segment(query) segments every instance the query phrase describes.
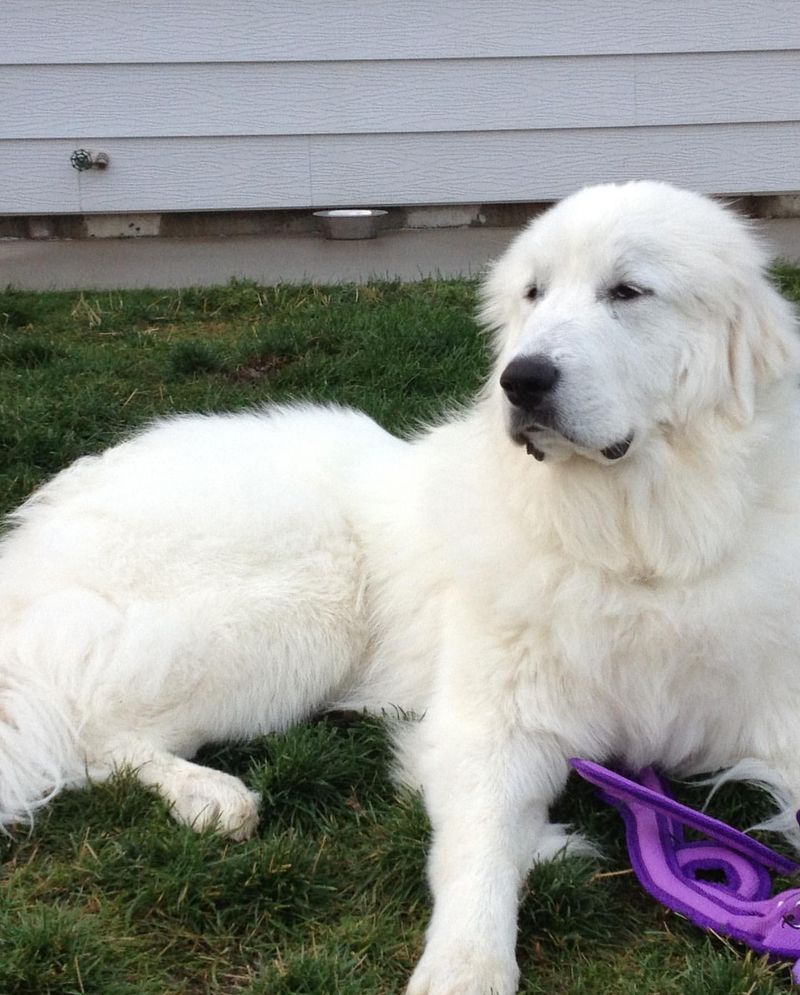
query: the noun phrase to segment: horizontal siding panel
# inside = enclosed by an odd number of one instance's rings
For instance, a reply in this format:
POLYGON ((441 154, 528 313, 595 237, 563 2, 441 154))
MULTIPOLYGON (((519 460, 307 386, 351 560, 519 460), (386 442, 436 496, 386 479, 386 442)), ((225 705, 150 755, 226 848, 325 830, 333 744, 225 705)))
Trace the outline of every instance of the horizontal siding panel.
POLYGON ((388 2, 373 0, 294 0, 290 4, 257 0, 139 0, 122 4, 103 0, 2 0, 0 7, 0 63, 37 64, 59 63, 292 61, 533 56, 787 49, 800 48, 800 22, 796 0, 707 0, 701 4, 693 0, 568 0, 557 5, 548 0, 455 0, 388 2))
POLYGON ((625 125, 634 123, 634 67, 631 59, 566 59, 453 61, 144 66, 0 67, 0 92, 6 95, 4 112, 0 117, 0 138, 57 137, 81 132, 103 137, 364 133, 474 130, 477 122, 490 121, 493 128, 505 129, 625 125))
MULTIPOLYGON (((713 123, 800 120, 800 52, 779 51, 768 53, 739 52, 734 54, 695 56, 664 56, 642 57, 638 60, 636 82, 636 124, 713 123)), ((800 4, 796 14, 800 22, 800 4)))
MULTIPOLYGON (((754 125, 675 126, 647 128, 439 134, 217 139, 114 139, 104 146, 112 157, 107 172, 77 174, 68 166, 72 142, 0 141, 0 170, 7 181, 0 189, 0 214, 258 209, 321 206, 476 203, 557 199, 585 183, 636 178, 666 179, 707 192, 766 193, 800 189, 800 168, 797 157, 800 125, 779 123, 754 125), (77 175, 80 195, 73 193, 77 175)), ((93 143, 85 139, 77 143, 90 147, 93 143)))
POLYGON ((318 142, 311 143, 315 204, 339 204, 352 199, 364 204, 393 203, 398 191, 402 191, 403 203, 469 203, 549 200, 559 198, 586 184, 634 179, 663 179, 704 192, 765 193, 800 189, 800 124, 678 126, 674 127, 416 136, 372 136, 365 142, 353 137, 336 139, 334 152, 318 142))
POLYGON ((0 142, 0 215, 31 214, 64 214, 81 213, 78 172, 70 167, 69 157, 76 144, 71 141, 57 142, 0 142))
POLYGON ((790 120, 800 118, 800 52, 696 55, 392 62, 144 66, 0 67, 0 93, 5 95, 0 138, 62 138, 81 131, 96 137, 214 136, 431 132, 474 130, 476 122, 489 121, 496 131, 668 124, 790 120))
POLYGON ((195 139, 124 139, 102 144, 112 157, 108 170, 77 173, 70 165, 70 153, 77 147, 99 148, 97 143, 84 139, 73 141, 0 141, 0 173, 5 178, 0 187, 0 215, 6 214, 213 210, 303 206, 312 202, 307 139, 293 138, 199 140, 195 139), (66 199, 61 192, 74 183, 74 193, 66 199))

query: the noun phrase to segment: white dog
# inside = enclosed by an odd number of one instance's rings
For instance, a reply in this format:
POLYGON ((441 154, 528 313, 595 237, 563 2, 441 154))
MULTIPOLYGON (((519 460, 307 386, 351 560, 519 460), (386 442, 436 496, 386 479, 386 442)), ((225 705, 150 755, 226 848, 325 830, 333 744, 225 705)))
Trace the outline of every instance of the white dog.
POLYGON ((494 267, 485 286, 483 316, 496 335, 497 366, 482 395, 464 414, 409 443, 393 439, 363 415, 339 409, 307 407, 167 420, 99 456, 84 458, 42 488, 16 512, 0 558, 0 806, 5 823, 25 817, 56 790, 129 764, 170 802, 177 819, 242 837, 253 831, 259 799, 236 779, 189 762, 200 744, 279 730, 327 704, 398 705, 425 715, 400 733, 398 753, 406 779, 421 786, 434 831, 429 873, 435 903, 425 951, 408 987, 411 995, 509 995, 516 990, 515 931, 518 892, 530 864, 564 846, 563 830, 548 824, 548 807, 564 786, 570 755, 691 772, 726 770, 767 783, 787 814, 800 804, 800 435, 798 344, 790 309, 764 278, 764 256, 744 222, 709 200, 658 183, 587 188, 535 220, 494 267))

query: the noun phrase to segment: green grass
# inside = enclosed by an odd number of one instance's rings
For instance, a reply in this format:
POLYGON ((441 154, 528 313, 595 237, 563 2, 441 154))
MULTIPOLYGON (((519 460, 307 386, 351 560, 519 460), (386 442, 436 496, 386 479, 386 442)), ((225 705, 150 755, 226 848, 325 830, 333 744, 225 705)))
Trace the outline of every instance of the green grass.
MULTIPOLYGON (((380 722, 329 718, 242 746, 205 749, 202 761, 241 776, 265 798, 258 836, 238 845, 177 826, 159 800, 126 775, 87 790, 65 793, 39 818, 31 834, 0 841, 0 995, 389 995, 400 991, 420 951, 429 902, 423 873, 429 827, 418 799, 395 791, 388 777, 389 750, 380 722)), ((175 293, 0 294, 0 507, 10 509, 45 478, 83 453, 98 450, 160 413, 193 410, 235 410, 272 400, 311 398, 358 405, 394 431, 406 432, 467 398, 481 381, 486 365, 486 345, 472 322, 476 287, 463 281, 411 285, 266 289, 247 284, 175 293)), ((787 971, 693 927, 646 896, 627 869, 620 819, 583 784, 573 784, 555 814, 602 843, 607 858, 600 864, 569 858, 533 870, 521 909, 519 949, 525 995, 768 995, 789 990, 787 971)), ((714 801, 714 812, 740 825, 750 824, 766 809, 758 793, 727 785, 714 801)), ((777 274, 785 291, 800 299, 800 270, 782 266, 777 274)), ((694 804, 704 796, 697 787, 680 792, 694 804)))

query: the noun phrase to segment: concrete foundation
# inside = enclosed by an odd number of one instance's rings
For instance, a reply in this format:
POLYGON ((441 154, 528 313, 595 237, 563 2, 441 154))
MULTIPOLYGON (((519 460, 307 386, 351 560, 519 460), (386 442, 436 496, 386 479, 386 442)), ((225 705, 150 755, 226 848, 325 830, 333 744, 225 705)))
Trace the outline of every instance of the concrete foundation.
MULTIPOLYGON (((316 234, 319 227, 310 208, 301 210, 162 213, 102 215, 55 215, 46 217, 0 216, 0 238, 60 239, 153 237, 178 238, 213 237, 233 237, 251 235, 316 234)), ((384 228, 389 231, 476 227, 499 228, 519 228, 549 205, 539 202, 526 203, 389 208, 384 228)), ((720 196, 748 216, 759 219, 800 219, 800 193, 769 196, 720 196)))

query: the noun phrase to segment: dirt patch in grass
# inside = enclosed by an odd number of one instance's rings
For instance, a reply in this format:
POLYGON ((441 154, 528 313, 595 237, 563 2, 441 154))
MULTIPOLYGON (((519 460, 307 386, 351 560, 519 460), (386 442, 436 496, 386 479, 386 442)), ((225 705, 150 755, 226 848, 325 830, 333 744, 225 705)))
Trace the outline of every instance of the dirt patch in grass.
POLYGON ((227 379, 235 383, 259 383, 267 380, 275 374, 296 360, 296 356, 283 355, 276 353, 266 353, 262 355, 249 358, 246 362, 242 363, 229 373, 227 379))

